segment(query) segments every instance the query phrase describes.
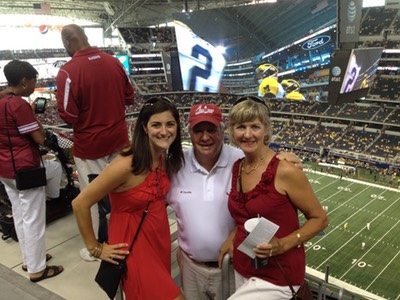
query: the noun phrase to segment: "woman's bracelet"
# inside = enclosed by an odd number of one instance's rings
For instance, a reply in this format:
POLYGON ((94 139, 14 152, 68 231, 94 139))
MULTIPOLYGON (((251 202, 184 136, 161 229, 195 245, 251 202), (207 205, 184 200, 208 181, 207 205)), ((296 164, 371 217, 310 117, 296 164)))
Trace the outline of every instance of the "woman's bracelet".
POLYGON ((99 243, 97 243, 95 247, 95 248, 90 251, 89 251, 92 256, 96 258, 100 258, 100 257, 102 253, 103 248, 103 244, 99 243))
POLYGON ((298 241, 298 246, 297 244, 298 249, 300 246, 301 248, 302 242, 301 236, 299 232, 296 232, 296 236, 298 241))

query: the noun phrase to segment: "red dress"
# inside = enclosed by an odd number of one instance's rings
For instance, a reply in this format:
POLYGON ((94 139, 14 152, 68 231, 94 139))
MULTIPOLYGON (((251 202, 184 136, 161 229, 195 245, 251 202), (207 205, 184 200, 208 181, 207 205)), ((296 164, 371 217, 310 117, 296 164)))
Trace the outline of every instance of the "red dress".
POLYGON ((175 299, 181 292, 174 282, 171 276, 171 247, 169 223, 164 200, 165 196, 169 189, 170 185, 169 179, 165 171, 160 172, 158 195, 157 194, 157 173, 154 169, 140 185, 125 191, 110 193, 110 199, 112 207, 109 224, 109 243, 113 244, 125 242, 131 244, 148 201, 151 201, 148 213, 144 221, 135 243, 127 259, 128 270, 126 275, 123 279, 123 287, 126 299, 153 300, 164 300, 175 299))

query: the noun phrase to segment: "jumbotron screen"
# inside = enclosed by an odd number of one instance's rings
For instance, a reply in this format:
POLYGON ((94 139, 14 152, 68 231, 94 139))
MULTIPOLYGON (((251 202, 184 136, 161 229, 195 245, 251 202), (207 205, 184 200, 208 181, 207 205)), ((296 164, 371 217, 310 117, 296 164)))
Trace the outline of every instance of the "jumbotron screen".
POLYGON ((347 93, 357 90, 367 88, 372 84, 383 50, 383 48, 361 48, 357 49, 353 49, 350 55, 343 81, 340 90, 340 94, 347 93))
POLYGON ((180 22, 175 21, 176 25, 175 27, 177 42, 182 86, 183 90, 203 92, 218 92, 220 87, 220 83, 226 61, 221 53, 215 47, 192 32, 187 26, 180 22))

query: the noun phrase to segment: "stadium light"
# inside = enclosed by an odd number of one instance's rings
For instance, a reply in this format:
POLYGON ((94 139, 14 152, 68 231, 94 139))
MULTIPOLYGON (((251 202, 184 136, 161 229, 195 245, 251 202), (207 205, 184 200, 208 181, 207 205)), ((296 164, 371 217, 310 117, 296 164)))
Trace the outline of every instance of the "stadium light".
POLYGON ((225 47, 221 45, 217 46, 216 45, 216 49, 222 54, 224 54, 226 50, 226 47, 225 47))

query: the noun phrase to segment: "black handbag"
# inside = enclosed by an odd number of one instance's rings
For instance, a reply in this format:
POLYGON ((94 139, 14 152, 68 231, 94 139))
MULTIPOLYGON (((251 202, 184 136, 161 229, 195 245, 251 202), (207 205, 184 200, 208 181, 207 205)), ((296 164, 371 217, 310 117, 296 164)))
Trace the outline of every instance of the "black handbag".
MULTIPOLYGON (((110 299, 114 298, 118 289, 121 280, 127 270, 126 260, 127 256, 123 260, 118 260, 119 264, 117 265, 110 263, 106 261, 102 260, 98 271, 95 277, 95 280, 98 284, 106 293, 110 299)), ((148 212, 149 204, 150 206, 151 201, 148 201, 146 209, 143 212, 142 217, 137 229, 133 240, 128 250, 130 253, 135 242, 144 220, 148 212)))
MULTIPOLYGON (((11 139, 8 130, 7 132, 10 151, 11 153, 12 163, 15 175, 16 186, 18 190, 24 190, 44 186, 47 184, 46 171, 42 158, 38 150, 39 155, 43 166, 18 170, 16 170, 15 162, 12 147, 11 139)), ((6 108, 7 108, 7 101, 4 106, 5 108, 5 116, 8 121, 8 116, 6 108)))
MULTIPOLYGON (((18 190, 23 190, 44 186, 47 184, 46 171, 45 167, 37 167, 35 168, 23 169, 19 170, 15 170, 15 174, 16 186, 18 190)), ((15 169, 15 166, 13 162, 14 167, 15 169)))
POLYGON ((287 275, 284 271, 281 265, 278 260, 274 256, 273 258, 275 262, 279 268, 288 284, 290 289, 292 293, 292 298, 289 300, 313 300, 313 295, 307 281, 305 280, 296 293, 287 275))

